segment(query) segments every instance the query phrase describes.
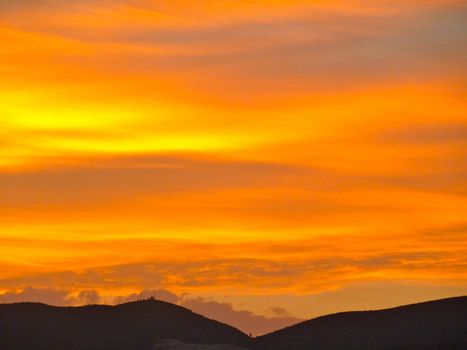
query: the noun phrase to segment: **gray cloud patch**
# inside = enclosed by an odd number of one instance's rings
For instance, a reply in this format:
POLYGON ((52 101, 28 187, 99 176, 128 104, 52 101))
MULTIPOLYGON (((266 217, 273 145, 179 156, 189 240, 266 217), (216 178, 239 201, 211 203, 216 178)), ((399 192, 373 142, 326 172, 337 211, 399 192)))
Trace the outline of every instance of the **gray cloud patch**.
POLYGON ((247 310, 235 310, 231 304, 222 302, 212 301, 201 298, 190 298, 182 300, 181 305, 205 316, 231 325, 247 333, 251 333, 254 335, 261 335, 299 322, 304 320, 299 318, 288 316, 285 310, 285 315, 278 315, 274 317, 268 317, 260 315, 257 315, 247 310))
POLYGON ((94 290, 82 290, 78 295, 77 301, 79 304, 86 305, 99 304, 101 300, 100 296, 98 292, 94 290))
MULTIPOLYGON (((465 46, 460 44, 467 40, 467 12, 465 7, 414 5, 408 15, 386 14, 373 15, 319 10, 304 10, 303 16, 261 21, 247 20, 200 26, 182 26, 175 28, 135 23, 130 29, 127 25, 115 23, 114 27, 97 31, 69 26, 54 28, 35 28, 49 33, 90 43, 101 42, 134 44, 135 50, 116 55, 95 55, 91 58, 84 56, 62 55, 59 62, 96 67, 99 71, 150 73, 168 75, 172 72, 194 71, 203 74, 202 85, 196 77, 186 76, 186 83, 199 89, 219 90, 217 84, 223 84, 222 93, 241 91, 248 87, 248 94, 266 90, 279 90, 283 93, 295 87, 309 91, 340 88, 346 89, 360 87, 361 83, 394 79, 411 81, 415 79, 430 80, 442 71, 463 73, 465 69, 465 46), (137 51, 139 45, 168 49, 164 54, 137 51), (266 79, 266 84, 257 84, 260 79, 266 79)), ((155 11, 170 11, 170 3, 163 1, 157 6, 143 1, 120 1, 128 6, 149 8, 155 11)), ((23 1, 18 3, 35 4, 36 8, 64 4, 59 1, 23 1)), ((91 6, 87 0, 72 2, 91 7, 112 6, 110 1, 99 1, 91 6)), ((16 1, 3 1, 4 6, 20 6, 8 4, 16 1)))
POLYGON ((45 288, 47 287, 37 288, 29 286, 18 290, 14 289, 6 292, 0 295, 0 303, 36 302, 50 305, 59 306, 86 305, 100 303, 101 299, 98 291, 85 289, 80 291, 78 295, 74 296, 71 292, 65 289, 45 288))
MULTIPOLYGON (((97 66, 104 70, 121 71, 157 72, 168 74, 173 71, 197 71, 221 81, 234 91, 238 83, 243 90, 248 85, 249 93, 253 92, 258 79, 267 79, 268 85, 261 84, 261 90, 282 89, 287 86, 299 86, 309 90, 330 88, 335 89, 338 81, 343 88, 353 88, 355 83, 354 77, 358 76, 358 84, 378 80, 404 77, 408 80, 415 78, 422 79, 433 77, 438 71, 457 69, 460 73, 465 67, 464 57, 465 51, 459 43, 467 39, 466 11, 457 9, 433 10, 429 8, 408 17, 345 15, 341 13, 325 13, 323 18, 316 17, 259 22, 247 21, 219 26, 174 29, 143 27, 113 29, 107 33, 95 34, 67 28, 56 30, 63 35, 72 37, 79 36, 81 40, 109 42, 125 42, 157 47, 168 47, 168 54, 134 53, 130 61, 126 55, 119 57, 95 57, 88 61, 84 58, 79 58, 83 64, 97 66), (185 53, 170 54, 170 47, 187 49, 185 53), (239 74, 243 78, 241 82, 235 79, 239 74)), ((194 80, 190 84, 199 84, 194 80)))
POLYGON ((307 173, 306 169, 295 166, 267 163, 198 160, 180 157, 149 156, 130 159, 104 160, 96 166, 80 167, 18 173, 0 173, 0 206, 30 206, 52 204, 86 204, 93 200, 100 201, 108 201, 129 196, 148 193, 165 195, 183 192, 204 191, 208 189, 236 188, 278 183, 281 178, 294 174, 307 173))
POLYGON ((432 144, 455 143, 467 143, 467 123, 453 123, 449 124, 437 123, 435 124, 421 124, 410 127, 389 130, 382 133, 377 137, 382 141, 398 143, 421 144, 432 144))
POLYGON ((26 301, 29 302, 38 302, 53 305, 62 306, 70 304, 69 293, 68 291, 56 289, 38 289, 31 287, 27 287, 22 290, 12 290, 0 295, 0 303, 14 303, 26 301))

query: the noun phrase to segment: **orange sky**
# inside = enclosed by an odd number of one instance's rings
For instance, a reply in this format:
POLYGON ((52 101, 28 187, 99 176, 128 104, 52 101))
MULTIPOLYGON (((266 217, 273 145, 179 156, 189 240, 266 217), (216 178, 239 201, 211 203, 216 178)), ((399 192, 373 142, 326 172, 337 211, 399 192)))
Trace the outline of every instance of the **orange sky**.
POLYGON ((466 187, 467 113, 467 7, 464 1, 277 1, 53 0, 0 1, 0 302, 34 299, 34 290, 47 302, 47 293, 61 291, 72 304, 81 291, 96 291, 102 303, 142 291, 166 290, 196 300, 224 302, 273 318, 270 307, 282 307, 292 316, 306 318, 338 310, 374 308, 467 293, 467 191, 466 187))

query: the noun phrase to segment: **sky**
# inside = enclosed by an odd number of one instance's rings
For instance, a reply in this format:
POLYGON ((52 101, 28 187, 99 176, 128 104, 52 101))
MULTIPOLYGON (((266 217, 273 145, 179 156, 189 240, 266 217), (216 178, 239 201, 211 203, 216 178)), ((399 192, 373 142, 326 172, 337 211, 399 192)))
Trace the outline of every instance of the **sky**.
POLYGON ((326 313, 348 310, 375 309, 467 293, 467 2, 446 0, 308 0, 191 1, 183 0, 0 0, 0 289, 0 302, 39 301, 57 305, 114 304, 152 295, 234 325, 247 332, 259 334, 326 313))

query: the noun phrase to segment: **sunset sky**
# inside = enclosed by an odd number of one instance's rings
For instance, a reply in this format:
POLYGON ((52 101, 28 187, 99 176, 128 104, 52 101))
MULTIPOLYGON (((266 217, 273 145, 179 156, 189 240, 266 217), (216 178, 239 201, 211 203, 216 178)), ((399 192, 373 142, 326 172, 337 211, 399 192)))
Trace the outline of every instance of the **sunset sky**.
POLYGON ((58 305, 77 305, 96 302, 111 304, 153 294, 216 318, 230 312, 240 328, 258 333, 264 331, 249 324, 253 319, 269 322, 271 328, 335 311, 380 308, 467 293, 467 2, 444 0, 295 0, 66 0, 0 0, 0 303, 26 300, 41 301, 58 305))

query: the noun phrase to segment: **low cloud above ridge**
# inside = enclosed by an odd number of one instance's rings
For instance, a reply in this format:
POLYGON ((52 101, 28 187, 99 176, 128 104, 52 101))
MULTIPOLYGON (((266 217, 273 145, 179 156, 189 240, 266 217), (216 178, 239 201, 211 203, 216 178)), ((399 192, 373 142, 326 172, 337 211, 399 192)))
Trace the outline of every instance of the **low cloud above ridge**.
MULTIPOLYGON (((153 290, 144 290, 139 293, 134 293, 124 296, 118 296, 113 300, 113 304, 119 304, 152 298, 171 303, 180 305, 204 316, 233 326, 248 334, 259 335, 267 333, 302 321, 302 319, 290 316, 286 310, 278 307, 271 307, 271 310, 280 310, 280 312, 272 312, 276 315, 271 317, 256 314, 248 310, 236 310, 230 303, 213 301, 198 297, 194 298, 187 295, 181 296, 164 289, 155 289, 153 290)), ((94 290, 83 290, 76 296, 70 291, 54 289, 28 287, 22 290, 12 290, 0 295, 0 303, 35 302, 43 303, 55 306, 75 306, 97 304, 103 301, 98 291, 94 290)))

